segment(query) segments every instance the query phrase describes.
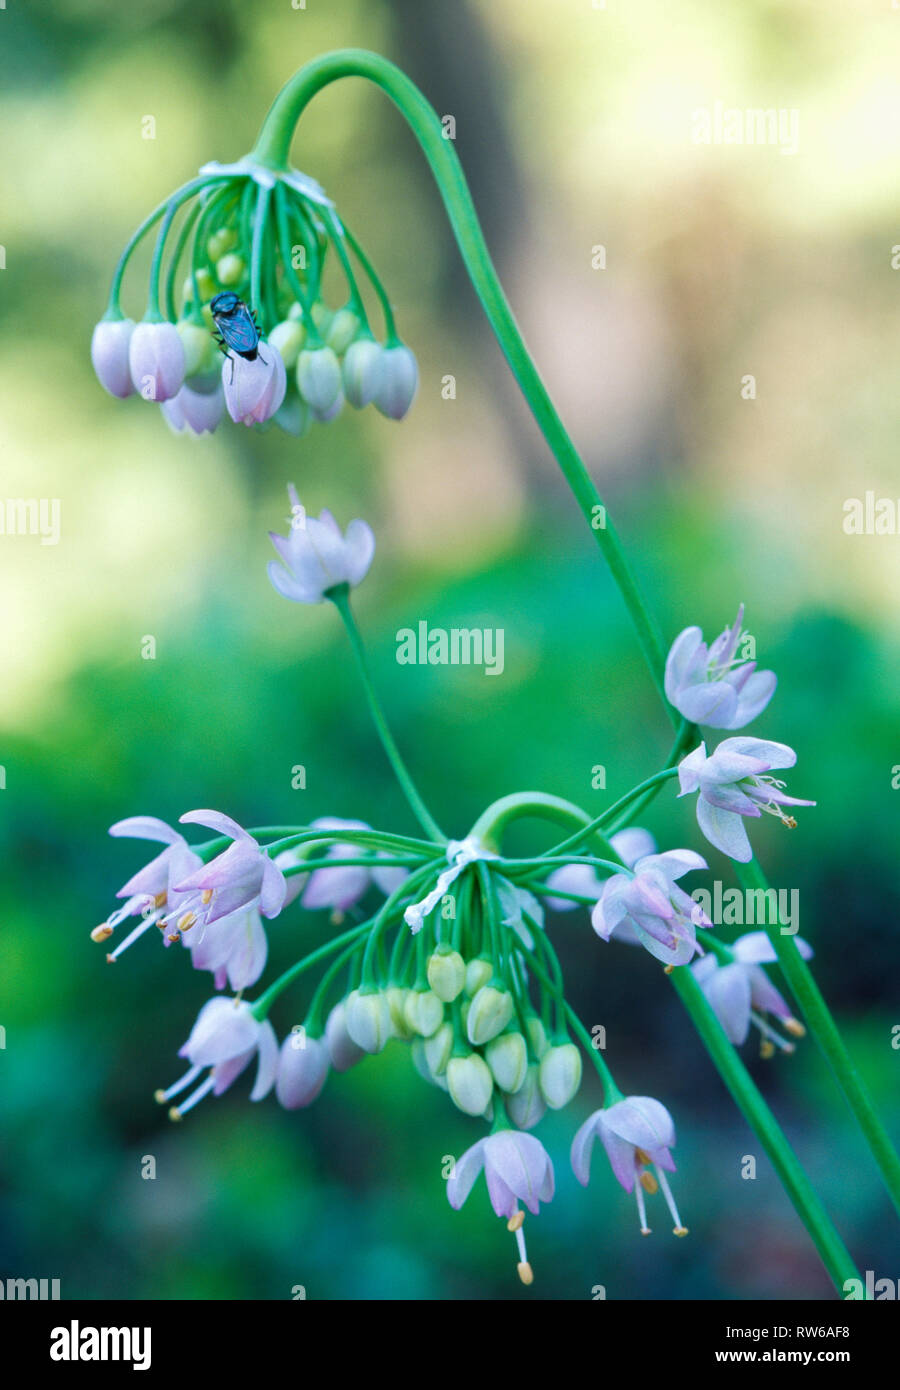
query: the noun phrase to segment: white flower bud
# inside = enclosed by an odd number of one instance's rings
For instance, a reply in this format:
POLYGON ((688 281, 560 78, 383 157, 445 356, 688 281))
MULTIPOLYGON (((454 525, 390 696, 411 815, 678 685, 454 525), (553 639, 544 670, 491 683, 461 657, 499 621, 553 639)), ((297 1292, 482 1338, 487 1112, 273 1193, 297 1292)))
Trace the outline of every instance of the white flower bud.
POLYGON ((463 1057, 452 1057, 447 1065, 446 1076, 449 1094, 457 1107, 465 1113, 474 1116, 483 1115, 490 1103, 493 1090, 493 1080, 490 1070, 482 1057, 473 1053, 463 1057))
POLYGON ((491 985, 484 985, 472 999, 466 1022, 467 1034, 470 1042, 476 1046, 486 1043, 504 1030, 512 1017, 513 1009, 513 1000, 510 994, 491 985))
POLYGON ((466 967, 465 991, 470 997, 474 997, 482 987, 488 983, 493 975, 493 967, 491 961, 481 957, 470 959, 466 967))
POLYGON ((582 1073, 582 1063, 580 1051, 574 1043, 568 1043, 556 1046, 551 1046, 540 1061, 539 1077, 541 1092, 548 1106, 553 1109, 561 1109, 571 1101, 579 1089, 582 1073))
POLYGON ((439 1075, 434 1073, 428 1060, 427 1049, 428 1043, 420 1037, 416 1037, 413 1041, 411 1047, 413 1062, 417 1070, 424 1080, 446 1091, 448 1089, 446 1077, 443 1073, 439 1075))
POLYGON ((451 1002, 457 998, 464 988, 466 973, 465 962, 458 951, 444 951, 438 950, 430 956, 427 965, 427 978, 433 992, 444 1002, 451 1002))
POLYGON ((340 364, 334 351, 328 347, 302 349, 297 357, 297 386, 302 397, 316 413, 329 411, 342 394, 342 380, 340 364))
POLYGON ((412 403, 418 385, 418 371, 415 357, 409 348, 399 345, 394 347, 385 348, 382 355, 378 386, 374 398, 374 403, 380 412, 390 418, 400 420, 406 415, 412 403))
POLYGON ((312 409, 311 413, 313 417, 317 422, 325 424, 329 423, 335 419, 341 412, 344 408, 345 400, 342 389, 340 390, 332 405, 325 410, 320 410, 312 409))
POLYGON ((538 1015, 532 1015, 526 1019, 526 1036, 532 1053, 538 1061, 542 1059, 549 1046, 543 1023, 538 1015))
POLYGON ((366 1052, 370 1054, 380 1052, 393 1035, 393 1028, 389 1004, 385 996, 380 992, 363 994, 358 989, 351 992, 345 1003, 345 1017, 347 1030, 352 1040, 366 1052))
POLYGON ((397 986, 392 986, 385 990, 385 996, 388 1002, 393 1030, 395 1035, 406 1042, 413 1036, 415 1030, 410 1027, 406 1020, 405 1013, 405 1006, 411 991, 405 988, 397 986))
POLYGON ((348 308, 344 307, 335 314, 324 336, 326 344, 336 353, 340 356, 344 354, 354 339, 360 327, 360 321, 357 315, 348 308))
POLYGON ((288 319, 275 325, 268 335, 267 341, 279 351, 288 371, 296 365, 299 354, 305 343, 306 333, 303 323, 296 320, 288 319))
POLYGON ((239 284, 245 275, 246 269, 245 263, 241 256, 234 253, 228 253, 220 258, 216 264, 216 275, 221 285, 230 287, 239 284))
POLYGON ((485 1049, 485 1058, 497 1085, 508 1094, 514 1094, 520 1090, 525 1081, 528 1067, 527 1046, 524 1037, 519 1031, 504 1033, 492 1040, 485 1049))
POLYGON ((426 1038, 431 1037, 443 1023, 443 1004, 436 994, 430 990, 424 991, 410 990, 407 995, 404 1010, 404 1016, 408 1027, 414 1032, 426 1038))
POLYGON ((381 359, 383 349, 381 345, 370 338, 360 338, 349 345, 343 360, 342 373, 345 396, 350 405, 357 409, 362 409, 372 401, 378 388, 381 359))
POLYGON ((453 1043, 453 1030, 450 1023, 445 1022, 433 1035, 424 1041, 424 1053, 431 1071, 435 1077, 442 1076, 445 1072, 451 1055, 453 1043))
POLYGON ((529 1130, 537 1124, 546 1111, 546 1105, 540 1090, 538 1063, 529 1063, 523 1086, 514 1094, 507 1098, 507 1110, 510 1118, 519 1129, 529 1130))

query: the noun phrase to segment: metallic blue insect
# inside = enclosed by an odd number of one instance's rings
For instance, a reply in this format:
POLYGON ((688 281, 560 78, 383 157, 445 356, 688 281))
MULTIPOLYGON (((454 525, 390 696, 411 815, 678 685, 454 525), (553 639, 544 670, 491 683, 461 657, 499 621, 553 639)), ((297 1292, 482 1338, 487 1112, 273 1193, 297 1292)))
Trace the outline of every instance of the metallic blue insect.
POLYGON ((225 291, 214 296, 210 303, 210 310, 218 331, 216 341, 232 365, 232 381, 234 372, 233 353, 251 362, 258 357, 266 365, 266 360, 259 351, 260 331, 253 311, 232 291, 225 291))

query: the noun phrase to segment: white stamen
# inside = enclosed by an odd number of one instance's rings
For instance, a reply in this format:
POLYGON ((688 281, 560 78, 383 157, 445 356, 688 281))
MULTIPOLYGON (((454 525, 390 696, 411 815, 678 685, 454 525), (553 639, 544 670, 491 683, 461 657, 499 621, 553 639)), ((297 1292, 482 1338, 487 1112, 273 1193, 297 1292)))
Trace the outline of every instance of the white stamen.
POLYGON ((755 1011, 751 1010, 751 1019, 763 1035, 768 1038, 779 1048, 789 1054, 795 1052, 795 1044, 785 1039, 770 1026, 762 1016, 755 1011))
POLYGON ((119 943, 113 951, 109 953, 108 960, 114 960, 159 920, 161 914, 157 911, 140 923, 123 941, 119 943))
POLYGON ((178 1113, 182 1116, 195 1106, 215 1085, 215 1075, 211 1072, 209 1076, 182 1104, 177 1107, 178 1113))
POLYGON ((634 1187, 639 1215, 641 1234, 646 1236, 652 1233, 647 1225, 645 1201, 643 1189, 638 1176, 636 1179, 634 1187))
POLYGON ((685 1234, 686 1230, 682 1222, 667 1179, 664 1173, 658 1165, 654 1165, 659 1184, 674 1222, 676 1234, 685 1234))
POLYGON ((524 1234, 524 1226, 522 1225, 516 1229, 515 1234, 519 1256, 520 1263, 527 1264, 527 1259, 526 1246, 524 1234))
POLYGON ((203 1066, 195 1065, 190 1068, 182 1077, 167 1089, 159 1093, 159 1103, 166 1103, 192 1083, 203 1071, 203 1066))

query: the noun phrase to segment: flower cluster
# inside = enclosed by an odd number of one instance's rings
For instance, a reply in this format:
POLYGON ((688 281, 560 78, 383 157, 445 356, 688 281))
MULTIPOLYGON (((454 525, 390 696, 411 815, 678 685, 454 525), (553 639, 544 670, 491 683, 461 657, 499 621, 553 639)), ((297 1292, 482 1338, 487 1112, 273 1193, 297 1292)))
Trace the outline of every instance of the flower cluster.
POLYGON ((293 436, 302 436, 313 422, 332 422, 347 404, 359 410, 372 403, 383 415, 398 421, 407 413, 417 390, 418 374, 415 356, 398 338, 389 300, 365 252, 339 218, 331 201, 315 181, 296 171, 276 171, 249 157, 230 165, 210 164, 145 220, 123 252, 114 278, 107 312, 94 329, 90 354, 98 378, 107 391, 120 399, 135 393, 158 405, 174 431, 213 432, 227 411, 233 422, 261 427, 271 421, 293 436), (133 250, 157 223, 161 223, 151 264, 147 310, 141 323, 124 316, 120 302, 122 279, 133 250), (385 339, 377 340, 370 325, 353 260, 378 294, 385 321, 385 339), (330 256, 338 263, 347 284, 347 301, 330 307, 323 297, 323 272, 330 256), (227 356, 221 362, 217 342, 227 356))
MULTIPOLYGON (((454 1164, 446 1185, 450 1205, 461 1206, 484 1170, 491 1204, 517 1239, 519 1277, 532 1281, 522 1223, 554 1196, 554 1164, 532 1132, 547 1111, 567 1108, 580 1092, 584 1054, 596 1069, 606 1102, 579 1127, 571 1145, 571 1164, 578 1181, 587 1185, 592 1147, 598 1138, 624 1191, 635 1193, 641 1232, 648 1235, 646 1197, 661 1190, 677 1236, 686 1234, 669 1183, 675 1134, 672 1119, 659 1100, 624 1095, 567 1001, 546 915, 587 908, 594 931, 603 941, 640 946, 669 971, 687 965, 731 1042, 741 1045, 754 1023, 768 1053, 793 1049, 766 1016, 797 1038, 804 1031, 763 969, 776 958, 765 933, 753 932, 731 945, 715 941, 710 920, 678 881, 708 867, 704 858, 689 847, 659 852, 650 832, 632 824, 605 837, 603 825, 570 808, 576 833, 534 860, 505 857, 498 843, 509 808, 504 801, 487 810, 463 840, 447 840, 422 805, 375 706, 386 749, 428 834, 425 839, 389 834, 358 820, 325 817, 279 832, 250 832, 219 811, 189 811, 180 823, 206 827, 216 838, 191 846, 179 831, 150 816, 119 821, 110 833, 157 841, 165 847, 118 892, 124 901, 92 935, 104 942, 129 918, 141 919, 107 957, 113 961, 154 925, 167 946, 181 939, 195 968, 211 972, 218 994, 204 1005, 180 1053, 189 1069, 157 1096, 178 1120, 208 1094, 221 1095, 255 1059, 257 1068, 251 1101, 273 1094, 285 1109, 304 1109, 319 1097, 332 1071, 342 1073, 397 1040, 410 1047, 412 1063, 425 1081, 443 1091, 456 1109, 490 1127, 454 1164), (266 927, 294 903, 307 912, 326 910, 338 931, 278 978, 252 1003, 241 996, 261 978, 267 959, 266 927), (317 965, 323 969, 302 1016, 279 1041, 268 1014, 281 994, 317 965)), ((698 820, 707 838, 737 858, 750 856, 742 818, 794 803, 767 774, 794 761, 785 746, 743 737, 727 739, 709 758, 702 743, 665 773, 680 778, 682 794, 698 790, 698 820)), ((330 512, 309 518, 292 486, 289 535, 271 534, 279 558, 268 567, 274 590, 300 605, 331 600, 345 621, 358 656, 362 649, 348 600, 371 566, 376 539, 365 521, 352 521, 343 533, 330 512)), ((702 660, 711 684, 730 671, 737 624, 702 660)), ((694 678, 698 641, 681 634, 668 667, 694 678)), ((746 694, 753 677, 728 685, 746 694)))

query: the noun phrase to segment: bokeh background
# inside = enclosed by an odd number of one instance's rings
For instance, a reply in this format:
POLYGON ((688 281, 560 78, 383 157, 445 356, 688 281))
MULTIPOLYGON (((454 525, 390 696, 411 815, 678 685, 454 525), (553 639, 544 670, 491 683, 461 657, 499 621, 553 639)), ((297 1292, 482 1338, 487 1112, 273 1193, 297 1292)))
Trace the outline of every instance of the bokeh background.
MULTIPOLYGON (((756 1142, 729 1101, 661 972, 643 954, 600 944, 580 913, 552 923, 579 1012, 608 1029, 608 1057, 626 1090, 661 1097, 678 1121, 676 1192, 692 1236, 673 1242, 661 1211, 648 1241, 599 1154, 591 1187, 581 1191, 566 1164, 569 1138, 599 1097, 589 1076, 575 1105, 538 1129, 558 1165, 558 1197, 529 1228, 534 1288, 517 1285, 512 1244, 479 1185, 459 1215, 446 1202, 440 1164, 482 1133, 415 1074, 402 1044, 336 1078, 306 1113, 247 1103, 247 1078, 173 1128, 151 1096, 180 1072, 176 1053, 210 984, 149 936, 111 969, 87 936, 141 860, 141 846, 107 839, 113 819, 215 805, 250 825, 346 815, 405 832, 412 825, 368 724, 333 612, 285 604, 266 582, 267 529, 284 529, 290 479, 310 509, 370 519, 380 548, 357 604, 382 692, 409 761, 442 823, 461 835, 492 798, 528 786, 566 795, 594 811, 660 765, 669 736, 615 590, 507 371, 463 272, 424 162, 399 117, 379 93, 348 81, 317 98, 294 145, 296 163, 321 181, 366 240, 421 364, 421 394, 406 423, 350 414, 300 440, 227 426, 199 442, 172 435, 154 406, 109 399, 93 378, 87 349, 119 248, 146 211, 205 162, 243 154, 277 88, 300 63, 333 46, 370 45, 401 63, 457 126, 457 144, 504 281, 540 367, 619 526, 668 639, 693 620, 713 634, 746 602, 748 626, 781 686, 755 731, 798 747, 791 791, 818 800, 792 835, 768 820, 755 839, 774 884, 800 890, 801 931, 816 947, 816 973, 894 1136, 900 1139, 897 912, 898 538, 844 534, 844 501, 898 495, 897 167, 900 160, 900 16, 887 0, 720 0, 720 4, 570 0, 330 0, 330 4, 60 0, 0 14, 4 271, 0 344, 3 496, 61 499, 61 543, 17 535, 0 540, 3 603, 2 760, 0 1275, 59 1277, 67 1297, 287 1299, 299 1283, 311 1298, 589 1298, 600 1283, 610 1298, 829 1298, 831 1287, 756 1142), (506 672, 397 666, 394 633, 424 617, 434 626, 503 626, 506 672), (799 150, 694 144, 691 113, 715 104, 798 110, 799 150), (759 1155, 757 1180, 740 1179, 743 1155, 759 1155), (594 764, 607 767, 607 792, 591 788, 594 764), (307 790, 291 789, 296 763, 307 766, 307 790), (142 1156, 156 1157, 156 1180, 141 1179, 142 1156), (744 375, 757 377, 757 399, 741 398, 744 375), (441 398, 444 375, 457 377, 456 400, 441 398), (141 659, 144 636, 157 638, 156 660, 141 659), (145 114, 156 116, 156 139, 140 137, 145 114)), ((900 1276, 900 1256, 884 1192, 821 1059, 808 1041, 791 1059, 748 1059, 863 1269, 900 1276)), ((270 979, 330 927, 293 911, 272 928, 270 979)), ((667 791, 647 819, 666 844, 699 844, 691 813, 667 791)), ((302 989, 272 1015, 280 1033, 302 1017, 302 989)), ((515 840, 524 849, 550 842, 534 825, 515 840)), ((145 282, 137 275, 127 305, 140 317, 145 282)), ((729 865, 711 850, 713 873, 731 883, 729 865)))

